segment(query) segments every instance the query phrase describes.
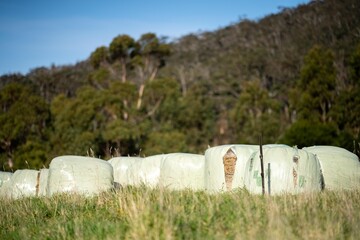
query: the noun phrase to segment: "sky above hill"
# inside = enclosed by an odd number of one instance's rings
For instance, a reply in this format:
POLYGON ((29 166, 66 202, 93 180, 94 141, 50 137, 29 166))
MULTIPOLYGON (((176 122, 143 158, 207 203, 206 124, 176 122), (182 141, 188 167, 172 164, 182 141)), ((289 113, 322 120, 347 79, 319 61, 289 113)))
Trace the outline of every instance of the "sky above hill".
POLYGON ((256 20, 270 14, 279 12, 281 7, 293 7, 310 2, 310 0, 194 0, 63 0, 59 1, 49 0, 0 0, 0 75, 12 73, 19 73, 26 74, 32 69, 39 67, 48 67, 52 65, 61 65, 74 64, 80 61, 86 60, 95 49, 100 46, 108 46, 114 37, 120 34, 128 34, 136 40, 143 34, 149 32, 155 33, 159 36, 166 36, 172 40, 191 33, 197 33, 205 31, 213 31, 237 22, 243 18, 256 20))

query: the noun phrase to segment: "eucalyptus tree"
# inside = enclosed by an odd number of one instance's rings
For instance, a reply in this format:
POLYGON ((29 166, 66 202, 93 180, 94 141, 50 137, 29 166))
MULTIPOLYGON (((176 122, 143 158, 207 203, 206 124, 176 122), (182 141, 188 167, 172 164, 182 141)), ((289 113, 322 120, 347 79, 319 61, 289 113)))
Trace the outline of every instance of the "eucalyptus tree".
POLYGON ((137 108, 139 109, 142 104, 142 99, 144 91, 146 81, 153 81, 156 77, 160 68, 165 65, 165 57, 170 54, 170 45, 166 43, 164 37, 163 39, 159 38, 153 33, 147 33, 142 35, 137 42, 137 55, 134 60, 134 64, 136 65, 137 74, 140 82, 139 93, 137 108))
POLYGON ((46 162, 47 150, 46 132, 47 122, 49 119, 49 110, 45 100, 35 93, 34 89, 26 85, 17 83, 10 83, 3 87, 0 92, 0 157, 2 166, 6 165, 13 168, 26 167, 40 167, 46 162))
POLYGON ((280 135, 280 133, 283 127, 280 117, 280 102, 269 94, 269 92, 265 88, 261 86, 260 80, 256 79, 245 82, 242 87, 243 89, 237 101, 235 106, 230 113, 231 124, 232 132, 235 136, 235 140, 244 143, 249 143, 254 144, 258 143, 259 136, 263 134, 264 138, 264 142, 270 143, 272 142, 276 142, 280 135))
POLYGON ((131 59, 135 56, 136 51, 136 43, 134 39, 128 35, 124 34, 123 35, 119 35, 112 40, 109 47, 109 53, 110 61, 114 63, 119 62, 121 67, 121 78, 122 82, 126 82, 127 80, 127 69, 131 63, 131 59))

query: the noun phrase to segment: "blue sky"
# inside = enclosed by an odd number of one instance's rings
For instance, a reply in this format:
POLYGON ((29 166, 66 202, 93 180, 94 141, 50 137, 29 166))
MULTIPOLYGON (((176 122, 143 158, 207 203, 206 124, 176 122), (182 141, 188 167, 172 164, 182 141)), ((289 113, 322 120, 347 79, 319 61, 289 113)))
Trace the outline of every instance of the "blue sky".
POLYGON ((175 39, 190 33, 196 33, 202 31, 212 31, 235 22, 244 17, 254 20, 259 19, 269 14, 278 12, 280 7, 292 7, 310 2, 307 0, 63 0, 59 1, 51 0, 0 0, 0 75, 18 72, 25 74, 34 68, 44 66, 72 64, 87 59, 98 46, 108 46, 112 39, 119 34, 127 34, 138 40, 142 33, 153 32, 160 36, 167 36, 171 39, 175 39))

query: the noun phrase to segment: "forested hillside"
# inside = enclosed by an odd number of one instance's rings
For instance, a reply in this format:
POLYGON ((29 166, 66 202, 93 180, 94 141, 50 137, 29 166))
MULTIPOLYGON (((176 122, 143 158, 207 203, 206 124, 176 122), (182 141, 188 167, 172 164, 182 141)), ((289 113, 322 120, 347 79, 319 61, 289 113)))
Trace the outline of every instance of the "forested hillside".
POLYGON ((169 41, 152 33, 144 33, 139 39, 135 39, 122 32, 107 46, 100 46, 89 54, 89 58, 74 65, 35 68, 27 75, 13 74, 0 76, 0 162, 5 170, 28 167, 37 168, 47 164, 55 155, 89 155, 106 159, 116 155, 147 155, 175 152, 203 153, 208 146, 231 143, 257 144, 262 133, 264 143, 283 143, 300 147, 325 144, 344 147, 359 154, 360 122, 360 2, 356 0, 325 0, 312 2, 293 8, 284 8, 277 14, 270 15, 256 21, 244 19, 213 32, 200 32, 184 36, 174 41, 169 41))

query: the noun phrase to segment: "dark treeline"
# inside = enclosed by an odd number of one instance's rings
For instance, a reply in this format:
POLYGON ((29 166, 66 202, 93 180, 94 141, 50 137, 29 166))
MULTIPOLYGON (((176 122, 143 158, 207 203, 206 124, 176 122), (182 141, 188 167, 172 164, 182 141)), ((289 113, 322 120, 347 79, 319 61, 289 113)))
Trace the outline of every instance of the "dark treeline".
POLYGON ((152 33, 146 33, 136 40, 125 34, 117 35, 108 46, 100 46, 91 53, 88 59, 75 65, 33 69, 28 75, 13 74, 0 76, 0 161, 4 170, 28 167, 35 168, 46 166, 55 155, 90 155, 106 159, 116 155, 148 155, 173 152, 203 153, 207 146, 231 143, 257 144, 262 133, 264 143, 283 143, 300 147, 325 144, 344 147, 359 154, 360 104, 360 0, 325 0, 312 2, 293 8, 283 8, 280 13, 267 16, 257 21, 244 19, 213 32, 203 32, 187 35, 171 42, 152 33))

